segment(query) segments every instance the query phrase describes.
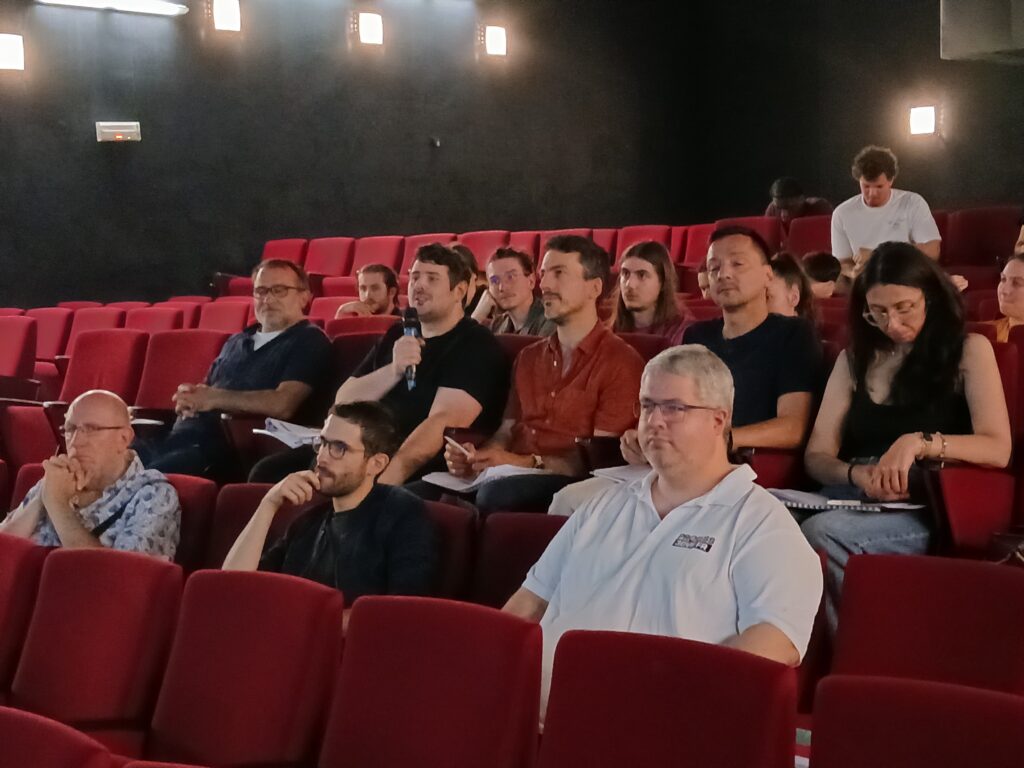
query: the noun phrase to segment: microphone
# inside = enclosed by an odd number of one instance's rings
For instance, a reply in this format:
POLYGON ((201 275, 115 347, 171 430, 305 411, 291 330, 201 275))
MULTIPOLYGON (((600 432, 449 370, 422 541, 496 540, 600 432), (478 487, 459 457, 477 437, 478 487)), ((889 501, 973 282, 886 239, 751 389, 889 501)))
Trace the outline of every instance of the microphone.
MULTIPOLYGON (((403 335, 418 338, 422 336, 420 323, 417 310, 413 307, 408 307, 404 310, 402 323, 403 335)), ((415 388, 416 366, 411 365, 406 367, 404 377, 409 391, 415 388)))

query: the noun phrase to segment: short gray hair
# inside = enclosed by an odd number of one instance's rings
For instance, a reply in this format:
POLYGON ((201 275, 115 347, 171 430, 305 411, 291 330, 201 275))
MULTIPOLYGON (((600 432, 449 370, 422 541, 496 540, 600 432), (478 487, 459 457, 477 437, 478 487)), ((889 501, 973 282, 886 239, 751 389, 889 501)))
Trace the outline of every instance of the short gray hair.
POLYGON ((701 402, 693 405, 703 405, 722 409, 727 413, 730 422, 733 409, 734 385, 732 374, 723 361, 706 347, 699 344, 689 344, 667 348, 658 354, 648 362, 642 375, 646 377, 654 371, 661 371, 679 376, 686 376, 694 382, 701 402))

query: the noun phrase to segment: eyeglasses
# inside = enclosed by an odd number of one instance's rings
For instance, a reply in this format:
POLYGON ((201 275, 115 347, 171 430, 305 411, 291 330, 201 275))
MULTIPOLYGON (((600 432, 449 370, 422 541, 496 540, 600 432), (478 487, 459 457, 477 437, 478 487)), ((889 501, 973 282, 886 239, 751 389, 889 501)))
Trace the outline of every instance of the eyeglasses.
POLYGON ((322 448, 326 447, 331 458, 337 459, 341 459, 349 452, 365 451, 365 448, 355 448, 340 440, 330 440, 319 434, 313 441, 312 445, 314 453, 318 453, 322 448))
POLYGON ((118 430, 126 428, 123 426, 103 426, 87 424, 77 425, 72 424, 60 427, 59 432, 66 441, 70 441, 77 435, 88 437, 102 431, 118 430))
POLYGON ((497 287, 503 284, 511 284, 525 276, 517 270, 513 270, 502 275, 495 275, 490 277, 488 281, 491 285, 497 287))
POLYGON ((714 411, 722 409, 708 406, 694 405, 670 401, 661 402, 648 399, 641 399, 634 407, 634 417, 648 419, 656 410, 660 410, 663 419, 667 422, 675 422, 681 420, 689 411, 702 410, 714 411))
POLYGON ((915 301, 904 303, 903 306, 897 306, 888 311, 884 310, 874 310, 868 309, 863 312, 862 316, 868 324, 878 328, 886 327, 894 317, 902 320, 909 316, 925 301, 925 297, 923 296, 915 301))
POLYGON ((270 295, 277 299, 281 299, 287 296, 289 291, 302 291, 306 289, 296 286, 278 285, 268 286, 255 287, 253 290, 254 297, 263 299, 270 295))

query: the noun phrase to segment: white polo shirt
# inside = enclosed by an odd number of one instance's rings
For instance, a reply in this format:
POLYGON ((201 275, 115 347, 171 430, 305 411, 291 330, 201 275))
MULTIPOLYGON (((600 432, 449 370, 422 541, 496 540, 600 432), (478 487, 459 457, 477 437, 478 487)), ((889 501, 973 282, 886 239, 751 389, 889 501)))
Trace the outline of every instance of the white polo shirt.
POLYGON ((942 239, 927 202, 917 193, 892 188, 892 194, 886 205, 873 208, 866 205, 861 194, 842 202, 833 212, 831 222, 832 253, 839 260, 855 259, 861 248, 872 249, 887 241, 923 243, 942 239))
POLYGON ((546 704, 555 647, 562 634, 571 629, 616 630, 677 637, 718 644, 756 624, 768 622, 785 634, 803 657, 820 600, 823 585, 820 561, 786 508, 753 480, 757 477, 749 465, 736 466, 712 491, 672 510, 661 520, 652 501, 651 486, 656 476, 654 470, 642 480, 617 485, 594 497, 570 517, 529 572, 522 586, 549 603, 541 622, 544 642, 542 712, 546 704))

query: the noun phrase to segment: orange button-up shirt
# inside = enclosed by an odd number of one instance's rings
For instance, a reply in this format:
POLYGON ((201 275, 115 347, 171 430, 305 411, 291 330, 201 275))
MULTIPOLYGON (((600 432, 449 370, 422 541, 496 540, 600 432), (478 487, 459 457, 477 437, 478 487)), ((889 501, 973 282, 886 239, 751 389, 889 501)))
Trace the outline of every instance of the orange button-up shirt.
POLYGON ((519 353, 515 365, 508 417, 514 420, 509 450, 521 454, 561 454, 573 449, 575 437, 592 437, 597 430, 618 435, 635 425, 634 406, 638 399, 640 381, 645 362, 631 346, 598 323, 573 351, 568 374, 563 376, 564 364, 557 334, 529 346, 519 353))

